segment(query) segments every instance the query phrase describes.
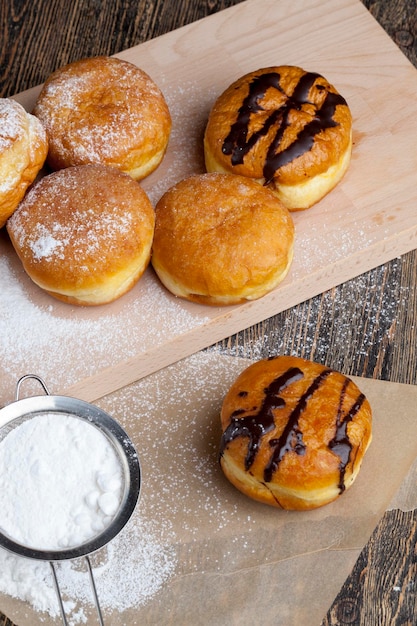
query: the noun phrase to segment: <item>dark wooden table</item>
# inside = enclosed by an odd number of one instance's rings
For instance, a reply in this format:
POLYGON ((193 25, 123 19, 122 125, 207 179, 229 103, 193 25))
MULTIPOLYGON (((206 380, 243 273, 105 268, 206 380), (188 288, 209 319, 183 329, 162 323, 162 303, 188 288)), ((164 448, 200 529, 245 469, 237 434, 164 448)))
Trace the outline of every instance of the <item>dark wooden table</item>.
MULTIPOLYGON (((417 251, 413 251, 340 286, 269 319, 222 342, 222 348, 233 352, 243 347, 246 355, 260 357, 287 351, 324 363, 345 373, 413 384, 417 384, 417 251)), ((3 0, 0 4, 0 97, 7 97, 41 83, 57 67, 82 57, 116 53, 235 4, 240 0, 76 0, 3 0)), ((393 509, 385 514, 359 558, 354 569, 324 619, 322 625, 412 626, 417 624, 417 510, 406 513, 393 509)), ((417 67, 417 0, 363 0, 365 5, 413 64, 417 67)), ((11 620, 0 614, 0 626, 13 626, 11 620)))

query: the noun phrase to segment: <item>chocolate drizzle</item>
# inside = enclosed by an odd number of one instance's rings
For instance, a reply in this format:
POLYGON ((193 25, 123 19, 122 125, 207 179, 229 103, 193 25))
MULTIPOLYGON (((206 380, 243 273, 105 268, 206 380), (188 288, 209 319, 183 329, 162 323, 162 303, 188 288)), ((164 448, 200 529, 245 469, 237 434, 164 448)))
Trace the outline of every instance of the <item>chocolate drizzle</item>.
POLYGON ((244 410, 235 411, 232 415, 230 423, 222 435, 220 447, 220 454, 221 456, 228 443, 239 437, 248 437, 249 441, 247 454, 245 460, 245 468, 248 472, 254 461, 259 448, 262 436, 273 429, 275 426, 273 410, 285 407, 285 400, 279 395, 287 386, 303 377, 302 371, 297 368, 291 368, 282 375, 273 381, 265 390, 265 396, 261 406, 257 413, 240 417, 244 410))
MULTIPOLYGON (((303 105, 307 104, 315 106, 309 99, 309 93, 316 80, 323 77, 316 73, 307 72, 300 78, 292 94, 286 94, 280 84, 280 76, 278 72, 268 72, 255 77, 249 85, 249 92, 243 101, 236 120, 232 125, 228 135, 223 142, 222 151, 225 155, 231 155, 232 166, 244 163, 244 158, 262 137, 267 136, 271 128, 278 123, 278 128, 270 142, 263 167, 263 174, 266 184, 270 183, 279 169, 310 150, 314 144, 315 136, 321 131, 338 125, 333 118, 337 105, 346 105, 345 99, 339 94, 328 91, 322 103, 320 108, 315 108, 315 114, 298 134, 294 141, 281 151, 280 146, 285 132, 290 123, 289 117, 292 110, 300 111, 303 105), (286 97, 284 104, 270 113, 266 118, 262 126, 249 137, 249 127, 251 119, 264 110, 259 103, 270 88, 276 89, 286 97)), ((319 84, 315 86, 319 90, 327 89, 323 85, 319 84)))
MULTIPOLYGON (((286 406, 285 400, 280 395, 288 386, 304 377, 303 371, 296 367, 292 367, 273 381, 264 391, 265 396, 258 411, 250 414, 244 409, 237 410, 231 416, 230 423, 222 435, 220 447, 220 457, 230 442, 239 437, 245 437, 249 439, 247 453, 245 459, 245 470, 249 471, 256 458, 263 436, 275 428, 274 412, 286 406)), ((300 418, 310 399, 333 371, 325 368, 311 383, 290 413, 286 424, 280 436, 269 441, 269 445, 272 451, 270 459, 264 469, 264 479, 266 483, 270 482, 281 461, 288 452, 292 451, 299 455, 305 454, 306 445, 303 440, 303 434, 299 425, 300 418)), ((343 405, 350 380, 346 379, 343 384, 337 409, 335 435, 328 445, 329 449, 340 458, 339 468, 340 474, 339 488, 341 492, 345 489, 344 479, 347 465, 350 459, 352 446, 347 433, 347 427, 359 411, 366 397, 361 393, 347 412, 343 412, 343 405)), ((240 397, 249 395, 247 391, 241 391, 236 394, 240 397)), ((256 406, 251 411, 257 411, 256 406)))
POLYGON ((342 415, 342 407, 347 387, 350 381, 347 379, 344 384, 342 390, 337 414, 336 425, 336 432, 334 438, 329 442, 328 446, 340 459, 339 467, 340 473, 339 489, 341 492, 345 490, 344 478, 347 465, 349 461, 352 448, 347 432, 347 426, 354 418, 359 411, 365 399, 364 395, 361 393, 345 416, 342 415))
POLYGON ((299 420, 302 413, 305 409, 310 398, 323 382, 329 375, 332 371, 326 369, 316 377, 306 391, 300 398, 296 406, 290 414, 286 425, 280 437, 276 439, 271 439, 269 443, 273 451, 272 455, 269 462, 264 471, 264 478, 265 482, 271 482, 273 474, 286 453, 292 450, 302 456, 305 452, 305 445, 302 438, 302 433, 299 427, 299 420))

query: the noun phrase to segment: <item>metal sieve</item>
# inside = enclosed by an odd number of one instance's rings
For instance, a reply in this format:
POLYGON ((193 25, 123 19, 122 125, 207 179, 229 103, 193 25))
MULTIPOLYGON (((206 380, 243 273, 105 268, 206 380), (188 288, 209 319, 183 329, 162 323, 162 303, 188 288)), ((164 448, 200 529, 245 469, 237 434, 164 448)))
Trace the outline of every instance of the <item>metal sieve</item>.
POLYGON ((16 386, 15 401, 0 410, 0 441, 25 421, 41 414, 50 413, 59 413, 85 421, 100 430, 113 447, 122 467, 124 483, 120 505, 110 524, 101 532, 82 544, 74 547, 56 550, 39 550, 20 544, 0 530, 0 546, 11 552, 24 557, 36 560, 49 561, 63 624, 68 625, 55 565, 58 561, 85 558, 95 605, 100 625, 105 626, 96 588, 91 562, 89 556, 109 543, 122 529, 131 517, 139 498, 141 483, 141 471, 139 459, 133 444, 125 431, 110 415, 90 403, 71 397, 50 395, 45 383, 39 376, 28 374, 19 379, 16 386), (20 398, 21 386, 28 379, 35 379, 43 388, 45 395, 20 398))

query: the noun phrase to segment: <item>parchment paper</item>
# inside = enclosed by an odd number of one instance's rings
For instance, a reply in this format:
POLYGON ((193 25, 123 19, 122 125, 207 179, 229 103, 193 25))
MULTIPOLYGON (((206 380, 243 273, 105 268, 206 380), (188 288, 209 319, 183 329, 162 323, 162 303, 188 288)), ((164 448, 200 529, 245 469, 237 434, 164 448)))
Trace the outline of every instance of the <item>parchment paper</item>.
MULTIPOLYGON (((319 625, 377 523, 391 502, 401 507, 402 499, 392 500, 417 455, 417 387, 367 379, 354 379, 370 401, 374 416, 373 439, 356 482, 336 502, 311 512, 284 512, 252 501, 238 492, 224 477, 217 463, 217 453, 220 436, 219 411, 224 394, 237 375, 250 362, 209 351, 194 355, 98 401, 99 405, 120 421, 134 441, 140 456, 143 474, 141 499, 131 523, 140 521, 153 527, 161 542, 167 545, 175 561, 174 569, 159 591, 142 604, 119 613, 104 607, 105 623, 116 626, 142 624, 229 626, 259 623, 277 626, 319 625)), ((61 623, 34 612, 22 602, 1 595, 0 608, 20 626, 61 623)), ((405 491, 406 507, 417 506, 417 491, 414 478, 405 491)), ((131 577, 132 573, 123 570, 129 563, 128 555, 119 554, 119 574, 131 577)), ((101 588, 103 581, 97 576, 98 594, 107 599, 110 590, 101 588)), ((96 623, 90 610, 89 625, 96 623)))

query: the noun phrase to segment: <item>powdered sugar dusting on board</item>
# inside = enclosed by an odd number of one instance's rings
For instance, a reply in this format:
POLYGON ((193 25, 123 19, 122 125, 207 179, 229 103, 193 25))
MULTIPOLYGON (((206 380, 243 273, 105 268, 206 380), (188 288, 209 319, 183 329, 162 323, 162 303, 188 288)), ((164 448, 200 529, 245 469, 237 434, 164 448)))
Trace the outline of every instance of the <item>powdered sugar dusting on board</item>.
POLYGON ((164 338, 184 332, 197 325, 204 324, 206 318, 195 319, 175 298, 168 298, 162 288, 150 274, 144 276, 136 287, 137 297, 119 302, 111 312, 105 306, 98 316, 90 317, 88 309, 64 307, 64 316, 61 308, 51 297, 44 306, 39 306, 32 301, 19 277, 13 269, 10 260, 5 256, 0 258, 0 274, 2 278, 2 291, 0 299, 0 346, 3 401, 10 401, 16 381, 24 374, 35 373, 41 376, 52 390, 63 389, 97 372, 97 367, 105 368, 136 355, 139 349, 145 351, 162 342, 164 338))
MULTIPOLYGON (((50 388, 56 390, 68 387, 119 361, 123 361, 163 342, 163 338, 179 335, 203 324, 207 318, 194 316, 187 312, 182 303, 166 296, 160 285, 144 276, 135 288, 138 297, 124 305, 125 300, 91 316, 87 310, 58 306, 51 297, 40 307, 32 299, 26 283, 21 284, 21 275, 12 270, 12 262, 5 256, 1 258, 2 292, 0 302, 0 351, 2 375, 3 395, 8 401, 16 381, 22 374, 32 371, 42 376, 50 388)), ((217 93, 214 86, 210 94, 199 89, 197 81, 190 81, 165 90, 162 79, 161 86, 172 113, 173 124, 170 150, 175 152, 175 158, 167 156, 156 173, 143 181, 143 186, 154 204, 163 192, 185 175, 203 170, 203 157, 200 143, 191 139, 203 134, 209 103, 214 102, 217 93), (188 107, 180 106, 186 98, 188 107)), ((39 255, 61 252, 61 234, 40 233, 36 250, 39 255)))
MULTIPOLYGON (((227 354, 255 360, 283 354, 288 354, 318 361, 344 373, 361 372, 365 375, 371 375, 373 369, 381 365, 373 359, 379 359, 380 355, 375 348, 388 350, 392 335, 399 318, 407 309, 408 302, 415 296, 415 291, 410 289, 408 283, 402 284, 401 276, 405 261, 402 256, 392 260, 389 265, 382 265, 336 288, 331 289, 271 318, 262 322, 262 332, 255 327, 244 330, 240 337, 236 335, 218 344, 214 349, 227 354), (386 283, 396 286, 391 290, 386 289, 386 283)), ((388 379, 393 379, 388 352, 382 375, 388 379)), ((414 320, 409 321, 414 327, 414 320)))
POLYGON ((216 88, 201 90, 196 81, 185 81, 175 86, 170 85, 164 91, 164 79, 159 84, 163 92, 171 113, 172 121, 172 127, 167 156, 162 162, 156 173, 142 181, 142 185, 155 205, 163 194, 172 186, 184 178, 197 173, 205 172, 203 146, 203 138, 205 126, 209 112, 210 104, 214 102, 218 94, 216 88), (184 101, 188 104, 183 106, 184 101))
MULTIPOLYGON (((96 373, 98 367, 104 369, 163 343, 164 339, 180 335, 210 320, 202 312, 196 316, 189 312, 182 302, 168 296, 159 283, 145 274, 134 289, 137 294, 133 301, 129 294, 118 303, 104 307, 97 317, 95 310, 91 316, 89 309, 63 307, 53 299, 40 299, 42 306, 31 298, 32 290, 16 268, 14 252, 10 246, 4 255, 0 238, 0 270, 2 278, 2 291, 0 299, 0 353, 2 376, 0 399, 9 401, 16 381, 22 374, 32 371, 43 377, 50 388, 56 390, 68 387, 96 373)), ((194 140, 196 133, 202 136, 208 111, 207 102, 213 102, 217 94, 214 86, 210 94, 199 89, 197 81, 189 81, 164 89, 164 78, 159 84, 168 103, 173 121, 169 151, 175 154, 175 158, 167 156, 157 170, 141 183, 153 205, 168 188, 184 176, 204 170, 201 144, 194 140), (189 104, 184 108, 181 104, 185 98, 189 104)), ((39 233, 34 251, 41 256, 51 253, 58 254, 62 251, 62 233, 39 233)))

